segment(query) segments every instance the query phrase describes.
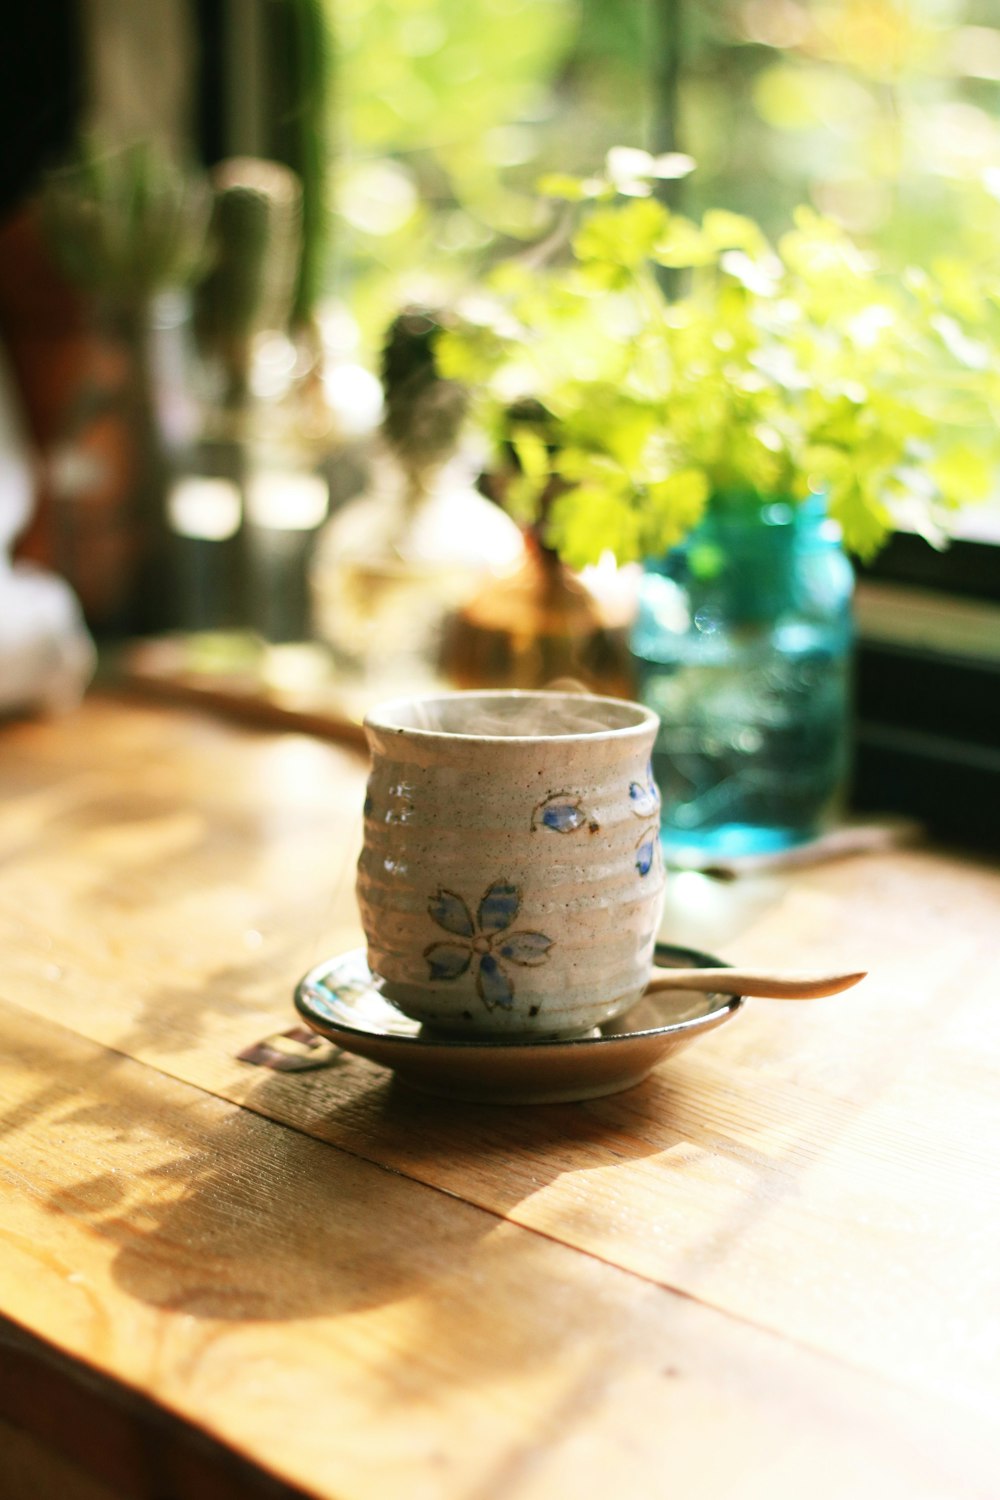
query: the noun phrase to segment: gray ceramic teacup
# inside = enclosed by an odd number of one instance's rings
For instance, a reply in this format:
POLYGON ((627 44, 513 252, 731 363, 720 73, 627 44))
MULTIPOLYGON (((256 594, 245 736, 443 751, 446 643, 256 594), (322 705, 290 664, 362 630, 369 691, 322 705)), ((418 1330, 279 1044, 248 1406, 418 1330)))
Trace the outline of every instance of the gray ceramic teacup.
POLYGON ((365 802, 365 838, 356 885, 371 969, 381 979, 384 993, 407 1015, 451 1034, 528 1040, 580 1034, 631 1007, 650 979, 664 880, 659 844, 659 795, 652 778, 650 758, 658 721, 654 713, 632 702, 559 693, 451 693, 389 703, 368 714, 365 728, 374 761, 365 802))

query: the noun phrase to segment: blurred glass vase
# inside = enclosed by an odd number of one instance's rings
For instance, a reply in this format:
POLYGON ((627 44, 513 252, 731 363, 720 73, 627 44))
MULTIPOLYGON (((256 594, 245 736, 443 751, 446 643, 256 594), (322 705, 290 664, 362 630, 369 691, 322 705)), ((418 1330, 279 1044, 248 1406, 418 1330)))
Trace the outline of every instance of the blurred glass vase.
POLYGON ((417 492, 389 457, 375 466, 370 488, 340 509, 321 535, 310 575, 316 631, 327 644, 339 671, 385 691, 438 681, 448 620, 490 574, 518 562, 523 545, 517 528, 499 509, 475 490, 468 467, 459 460, 446 465, 417 492))
POLYGON ((249 476, 246 489, 244 535, 248 619, 261 638, 274 645, 308 641, 312 632, 309 592, 309 572, 315 539, 328 514, 329 487, 325 476, 309 467, 309 450, 281 449, 257 451, 255 467, 249 476))
POLYGON ((446 320, 439 310, 411 307, 400 313, 390 325, 383 345, 381 367, 385 404, 378 452, 368 490, 339 509, 320 536, 311 576, 316 631, 328 646, 338 673, 382 694, 439 682, 447 621, 490 573, 516 563, 523 548, 518 528, 500 509, 475 490, 471 470, 458 445, 469 399, 463 386, 440 376, 434 346, 446 320))
POLYGON ((815 837, 836 818, 844 798, 849 767, 853 572, 840 544, 838 528, 826 516, 822 503, 746 505, 720 497, 686 542, 646 568, 632 640, 639 697, 662 717, 653 766, 663 797, 663 844, 674 863, 704 865, 714 859, 772 852, 815 837))

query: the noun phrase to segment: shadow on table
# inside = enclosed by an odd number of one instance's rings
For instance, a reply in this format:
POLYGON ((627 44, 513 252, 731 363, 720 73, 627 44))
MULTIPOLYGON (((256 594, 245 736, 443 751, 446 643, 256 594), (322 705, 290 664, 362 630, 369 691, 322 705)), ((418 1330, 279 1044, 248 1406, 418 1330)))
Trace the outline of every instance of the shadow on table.
MULTIPOLYGON (((38 1237, 38 1256, 50 1269, 74 1268, 70 1307, 115 1350, 134 1344, 138 1368, 154 1371, 175 1389, 206 1390, 206 1410, 218 1412, 223 1379, 231 1376, 233 1401, 244 1392, 290 1414, 300 1400, 330 1401, 314 1414, 321 1431, 309 1441, 343 1441, 344 1424, 399 1420, 419 1478, 430 1405, 454 1396, 453 1423, 440 1424, 439 1452, 465 1443, 464 1416, 477 1425, 470 1392, 497 1403, 498 1417, 479 1424, 496 1445, 522 1408, 521 1381, 527 1381, 525 1440, 499 1459, 484 1454, 480 1495, 503 1493, 546 1444, 599 1405, 608 1380, 634 1357, 635 1305, 662 1295, 640 1280, 488 1212, 263 1116, 288 1107, 279 1077, 254 1080, 247 1111, 53 1028, 46 1032, 15 1017, 8 1036, 19 1044, 11 1063, 32 1081, 20 1109, 0 1107, 0 1124, 30 1145, 35 1197, 58 1222, 38 1237), (212 1341, 232 1329, 239 1342, 225 1344, 219 1362, 207 1358, 212 1341), (539 1377, 550 1365, 555 1372, 550 1392, 539 1377)), ((479 1120, 463 1151, 495 1175, 506 1200, 544 1186, 614 1139, 617 1133, 574 1106, 528 1111, 455 1109, 409 1095, 371 1069, 367 1112, 391 1132, 449 1139, 457 1159, 473 1115, 479 1120)), ((667 1366, 673 1361, 668 1328, 654 1355, 667 1366)))
POLYGON ((246 1108, 291 1123, 314 1137, 458 1198, 501 1218, 509 1216, 516 1206, 560 1179, 612 1164, 634 1161, 662 1152, 683 1138, 665 1121, 659 1121, 655 1135, 636 1127, 637 1116, 607 1106, 613 1101, 539 1105, 469 1104, 418 1092, 378 1067, 342 1053, 338 1066, 312 1075, 274 1074, 241 1098, 246 1108))
MULTIPOLYGON (((483 1149, 485 1119, 465 1151, 496 1180, 490 1212, 260 1116, 280 1108, 281 1080, 264 1079, 247 1102, 251 1110, 229 1111, 191 1141, 181 1138, 183 1152, 135 1177, 119 1206, 101 1201, 107 1178, 73 1187, 73 1206, 56 1194, 52 1207, 93 1206, 92 1226, 119 1246, 111 1272, 122 1291, 156 1307, 205 1319, 276 1321, 352 1313, 418 1297, 425 1313, 430 1305, 444 1313, 466 1283, 487 1287, 509 1282, 512 1292, 533 1277, 536 1293, 545 1268, 531 1264, 557 1253, 546 1239, 504 1223, 499 1200, 512 1204, 573 1167, 573 1152, 591 1148, 609 1134, 603 1126, 568 1108, 535 1112, 529 1131, 522 1117, 514 1144, 508 1110, 479 1111, 497 1120, 498 1136, 493 1150, 483 1149)), ((390 1083, 380 1087, 384 1120, 393 1131, 445 1133, 456 1159, 462 1130, 444 1105, 415 1096, 390 1083)))

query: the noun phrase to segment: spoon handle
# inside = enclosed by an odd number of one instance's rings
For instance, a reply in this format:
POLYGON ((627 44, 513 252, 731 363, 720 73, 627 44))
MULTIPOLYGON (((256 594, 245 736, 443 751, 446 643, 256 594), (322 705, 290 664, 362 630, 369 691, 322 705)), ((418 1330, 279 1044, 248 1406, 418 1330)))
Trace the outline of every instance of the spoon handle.
POLYGON ((787 971, 775 973, 727 967, 715 968, 675 969, 655 967, 646 990, 647 994, 673 990, 689 990, 793 1000, 811 999, 831 995, 848 989, 865 977, 866 971, 829 974, 787 971))

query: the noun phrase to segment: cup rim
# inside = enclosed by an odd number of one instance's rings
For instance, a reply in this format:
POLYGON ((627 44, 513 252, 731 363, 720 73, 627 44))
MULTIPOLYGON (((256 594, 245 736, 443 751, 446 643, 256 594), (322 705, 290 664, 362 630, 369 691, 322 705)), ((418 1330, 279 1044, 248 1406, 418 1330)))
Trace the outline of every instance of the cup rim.
POLYGON ((611 696, 555 690, 488 689, 484 690, 447 690, 396 698, 375 706, 365 714, 364 729, 412 740, 511 745, 550 743, 587 744, 623 740, 643 735, 659 728, 659 717, 654 711, 635 701, 611 696), (602 729, 563 733, 510 735, 470 734, 452 730, 426 728, 394 722, 404 709, 419 703, 441 703, 462 699, 476 699, 484 703, 515 700, 607 705, 627 709, 635 715, 635 722, 602 729))

